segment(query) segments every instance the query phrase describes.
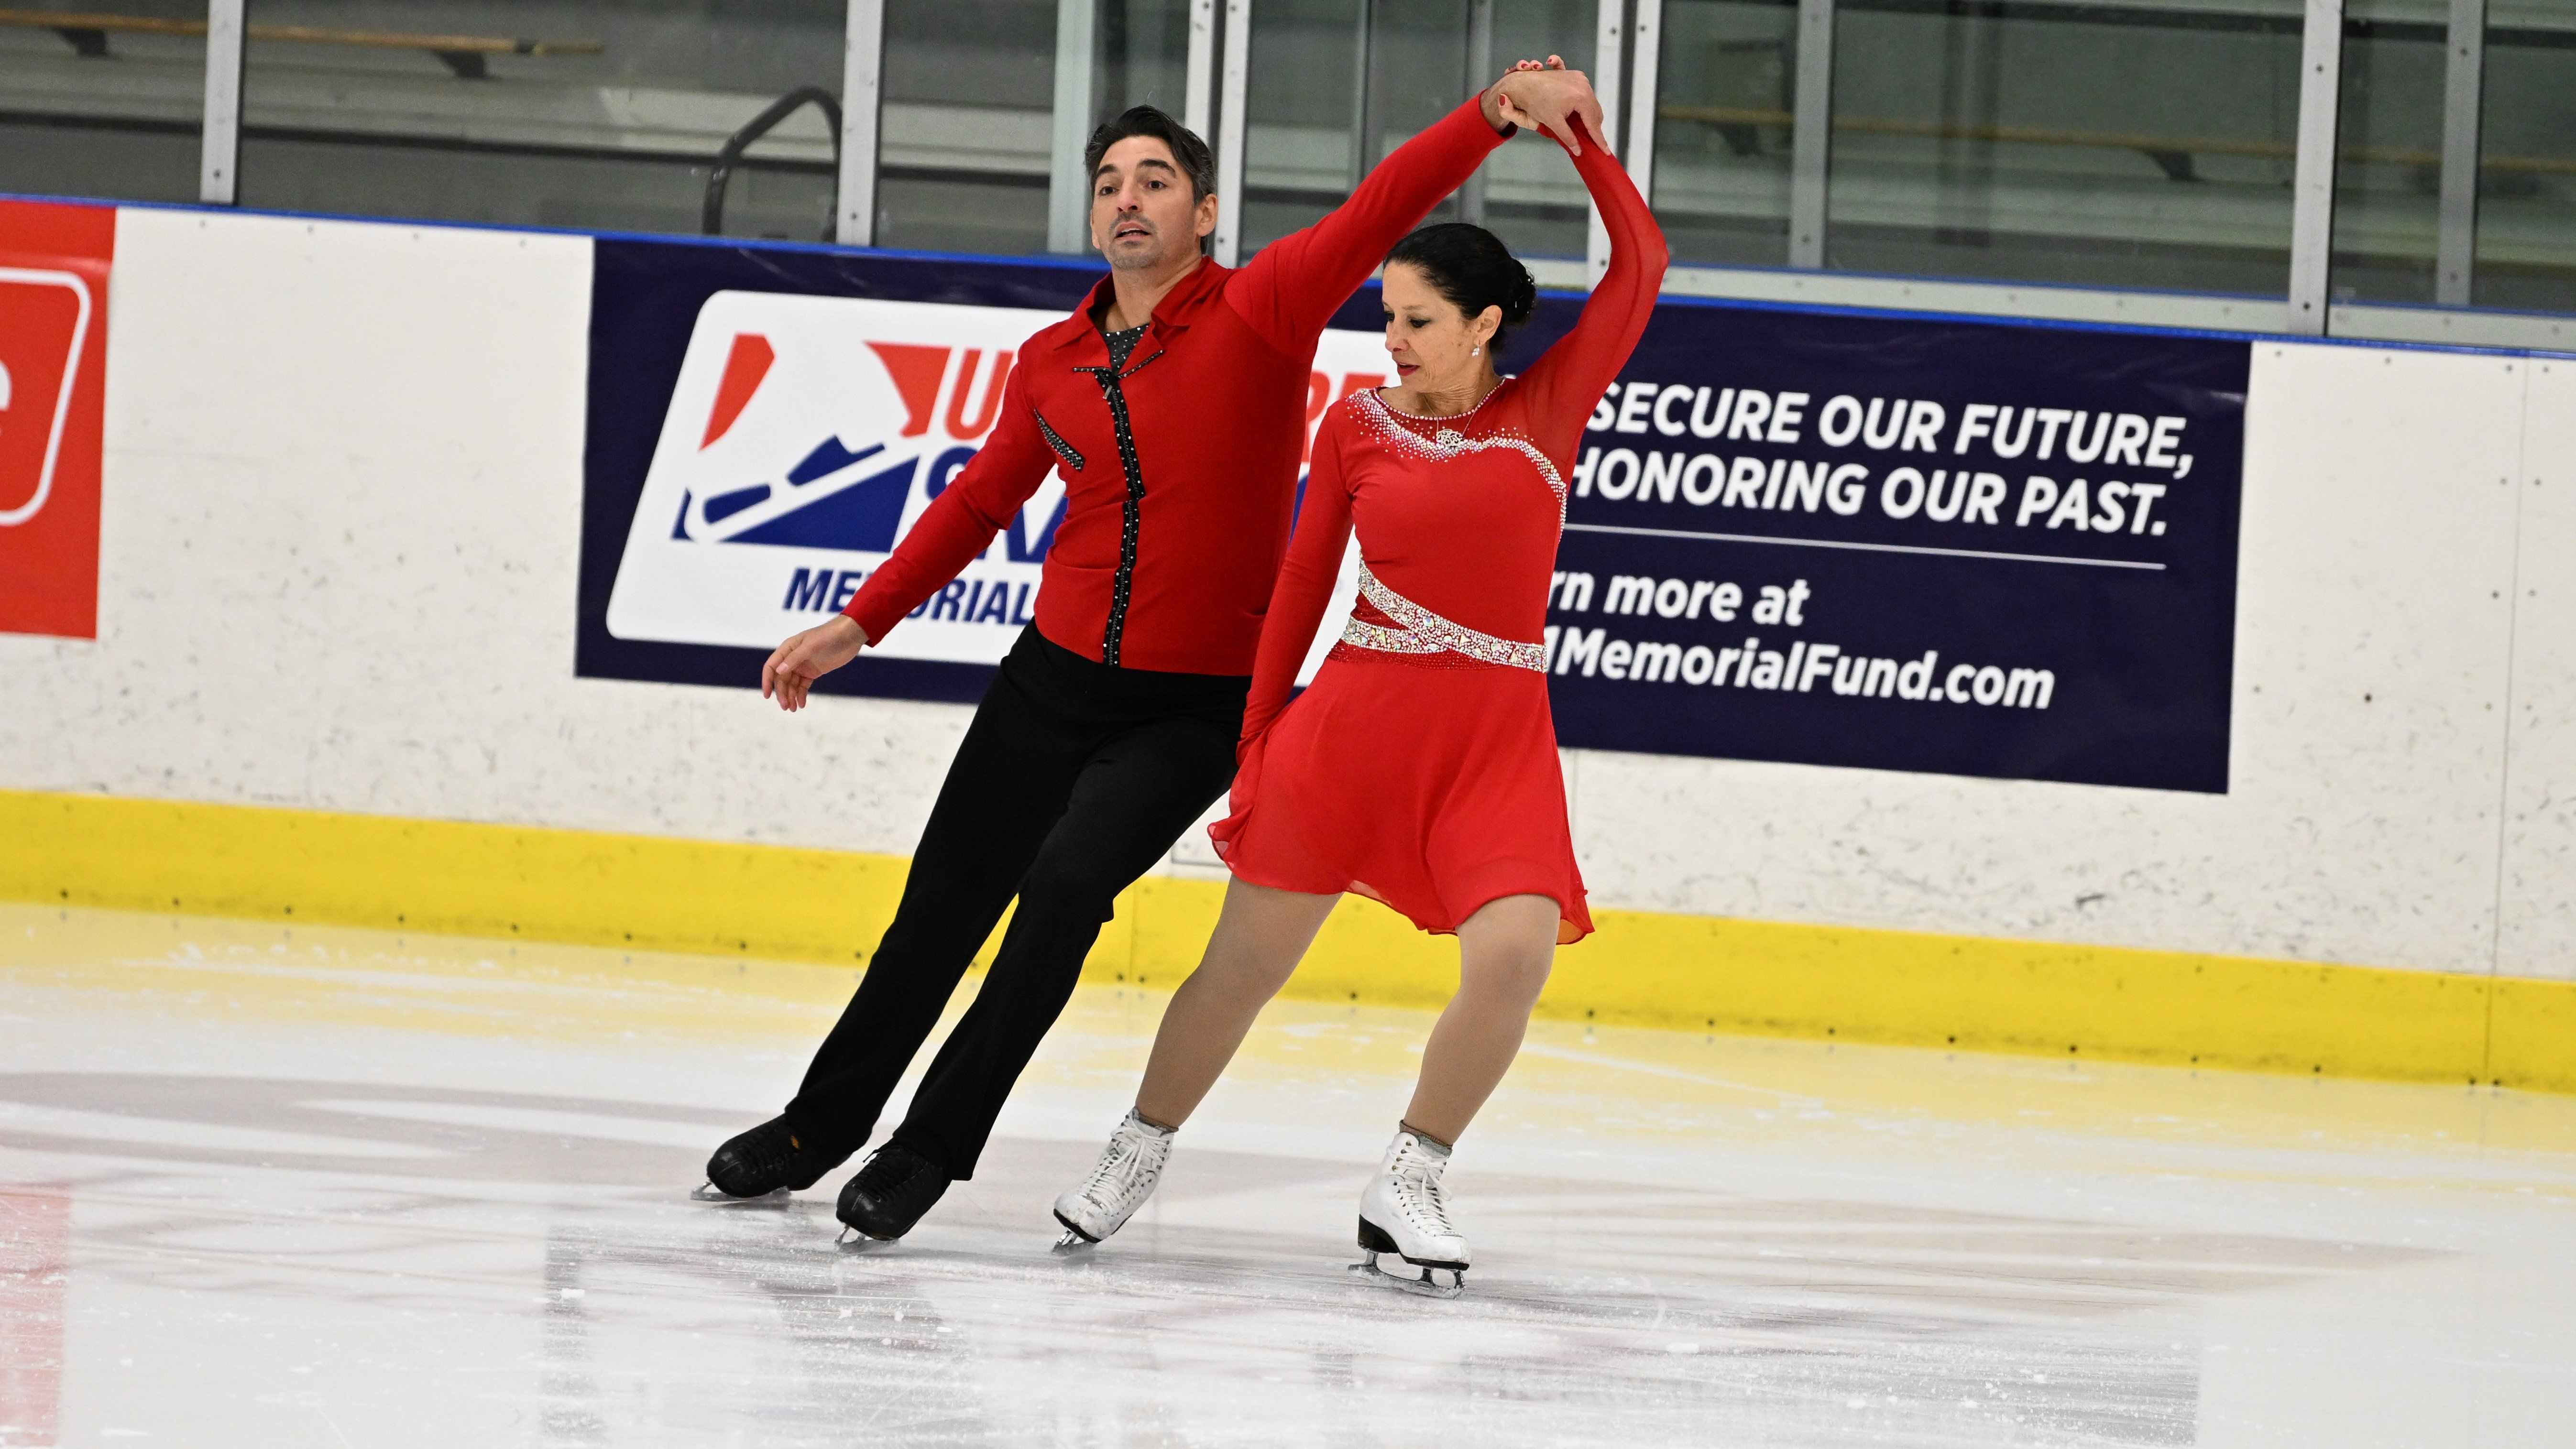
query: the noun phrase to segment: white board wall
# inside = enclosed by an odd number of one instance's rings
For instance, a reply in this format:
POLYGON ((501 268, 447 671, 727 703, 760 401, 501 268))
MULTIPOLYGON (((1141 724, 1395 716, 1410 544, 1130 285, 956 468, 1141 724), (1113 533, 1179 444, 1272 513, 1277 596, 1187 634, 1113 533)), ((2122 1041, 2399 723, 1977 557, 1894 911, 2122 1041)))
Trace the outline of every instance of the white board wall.
POLYGON ((2511 583, 2513 644, 2500 855, 2498 971, 2507 975, 2576 979, 2576 358, 2533 359, 2529 371, 2518 473, 2518 553, 2511 583))
MULTIPOLYGON (((791 718, 744 692, 572 677, 590 248, 578 237, 155 210, 122 212, 111 308, 100 641, 89 645, 0 636, 0 785, 908 852, 967 715, 960 707, 830 698, 791 718)), ((2249 408, 2231 793, 2216 796, 1570 751, 1578 847, 1597 905, 2529 976, 2576 977, 2576 718, 2576 491, 2576 363, 2466 353, 2262 342, 2255 348, 2249 408)))
MULTIPOLYGON (((2547 924, 2549 870, 2567 880, 2570 705, 2524 731, 2519 790, 2532 816, 2503 865, 2508 691, 2513 667, 2518 510, 2538 493, 2516 485, 2526 451, 2551 446, 2525 436, 2531 362, 2521 357, 2264 343, 2254 349, 2248 417, 2230 792, 2224 796, 1588 753, 1579 759, 1579 855, 1596 890, 1623 903, 1714 914, 2476 972, 2570 975, 2569 932, 2547 924), (2511 931, 2499 933, 2499 869, 2530 882, 2511 931)), ((2576 621, 2525 611, 2523 653, 2546 652, 2534 636, 2554 631, 2562 679, 2576 621)), ((2527 663, 2527 691, 2561 687, 2527 663)))

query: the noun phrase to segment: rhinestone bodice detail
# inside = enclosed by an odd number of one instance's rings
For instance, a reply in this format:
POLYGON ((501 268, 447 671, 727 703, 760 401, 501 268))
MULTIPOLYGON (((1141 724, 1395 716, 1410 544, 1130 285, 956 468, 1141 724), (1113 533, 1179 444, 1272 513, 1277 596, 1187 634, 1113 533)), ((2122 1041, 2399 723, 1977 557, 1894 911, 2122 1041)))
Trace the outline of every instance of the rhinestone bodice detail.
MULTIPOLYGON (((1452 655, 1485 664, 1545 671, 1543 644, 1504 639, 1463 626, 1395 592, 1362 563, 1359 574, 1360 598, 1389 622, 1379 623, 1354 614, 1341 636, 1341 644, 1398 656, 1452 655)), ((1434 465, 1499 448, 1526 456, 1557 501, 1557 526, 1562 527, 1567 490, 1559 470, 1530 437, 1507 427, 1472 435, 1459 429, 1493 400, 1493 394, 1468 413, 1449 418, 1421 419, 1395 412, 1373 391, 1354 396, 1354 413, 1368 437, 1405 457, 1434 465)))
POLYGON ((1500 639, 1455 623, 1403 598, 1378 580, 1363 563, 1360 570, 1360 597, 1394 621, 1392 626, 1373 624, 1354 615, 1342 635, 1342 643, 1393 654, 1430 654, 1453 653, 1481 662, 1544 672, 1544 645, 1500 639))

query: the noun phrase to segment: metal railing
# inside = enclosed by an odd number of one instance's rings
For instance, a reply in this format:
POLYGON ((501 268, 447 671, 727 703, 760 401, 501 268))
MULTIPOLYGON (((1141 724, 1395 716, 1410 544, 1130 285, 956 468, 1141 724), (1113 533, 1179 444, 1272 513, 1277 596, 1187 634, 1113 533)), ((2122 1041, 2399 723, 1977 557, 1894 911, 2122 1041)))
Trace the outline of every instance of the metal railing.
MULTIPOLYGON (((2200 137, 2003 125, 1968 125, 1914 120, 1838 115, 1830 123, 1834 133, 2128 151, 2148 156, 2174 181, 2199 181, 2191 158, 2202 155, 2295 160, 2296 147, 2290 142, 2238 138, 2200 137)), ((1792 126, 1793 114, 1783 110, 1665 103, 1655 113, 1662 119, 1694 121, 1720 126, 1792 126)), ((2344 163, 2419 166, 2438 166, 2444 162, 2443 152, 2434 149, 2344 145, 2335 154, 2344 163)), ((2483 155, 2474 163, 2486 171, 2576 176, 2576 159, 2483 155)))
MULTIPOLYGON (((729 179, 748 147, 765 136, 788 116, 810 103, 822 112, 832 141, 835 173, 839 173, 844 127, 841 100, 820 87, 804 86, 785 93, 738 129, 723 145, 709 173, 702 205, 702 234, 711 236, 722 235, 722 219, 729 179)), ((834 241, 836 226, 828 223, 819 238, 824 241, 834 241)), ((833 210, 839 212, 837 194, 833 210)))
MULTIPOLYGON (((461 79, 489 79, 489 56, 594 55, 604 53, 604 42, 593 40, 553 40, 450 34, 431 34, 312 26, 255 24, 244 27, 247 39, 360 48, 429 52, 461 79)), ((211 22, 115 14, 0 9, 0 27, 52 30, 84 58, 110 59, 110 35, 141 34, 188 38, 208 36, 211 22)))

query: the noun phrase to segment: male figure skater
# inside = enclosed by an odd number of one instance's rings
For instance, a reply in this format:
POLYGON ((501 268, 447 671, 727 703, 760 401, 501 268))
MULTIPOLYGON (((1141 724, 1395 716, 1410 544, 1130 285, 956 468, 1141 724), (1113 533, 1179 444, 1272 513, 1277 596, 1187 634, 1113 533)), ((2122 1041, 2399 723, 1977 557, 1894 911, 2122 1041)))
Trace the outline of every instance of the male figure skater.
POLYGON ((1067 509, 1045 563, 1034 625, 1018 639, 978 708, 925 827, 894 922, 784 1113, 716 1150, 700 1197, 740 1201, 809 1187, 857 1150, 981 944, 1015 894, 1019 905, 978 998, 935 1056, 904 1121, 841 1190, 836 1216, 868 1239, 900 1239, 955 1181, 970 1177, 1008 1090, 1063 1007, 1113 902, 1229 784, 1257 637, 1290 529, 1312 354, 1326 322, 1403 235, 1510 135, 1496 96, 1574 145, 1573 115, 1598 131, 1601 109, 1579 72, 1518 69, 1389 156, 1334 213, 1234 271, 1203 255, 1218 216, 1212 162, 1204 141, 1155 108, 1133 108, 1091 136, 1091 236, 1112 270, 1073 314, 1025 343, 989 439, 838 617, 786 640, 763 666, 763 694, 796 711, 819 676, 848 662, 980 555, 1054 468, 1067 480, 1067 509))

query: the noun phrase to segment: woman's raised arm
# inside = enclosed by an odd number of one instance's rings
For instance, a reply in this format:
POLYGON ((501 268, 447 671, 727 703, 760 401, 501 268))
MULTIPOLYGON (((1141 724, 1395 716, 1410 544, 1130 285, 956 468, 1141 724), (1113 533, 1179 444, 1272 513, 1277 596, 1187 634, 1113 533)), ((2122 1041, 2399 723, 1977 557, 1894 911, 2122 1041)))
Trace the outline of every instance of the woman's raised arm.
POLYGON ((1602 215, 1612 245, 1607 271, 1592 291, 1576 326, 1527 369, 1522 378, 1540 434, 1540 446, 1551 456, 1566 456, 1579 442, 1587 418, 1632 354, 1651 314, 1670 258, 1665 239, 1651 212, 1621 164, 1596 141, 1572 159, 1602 215))

